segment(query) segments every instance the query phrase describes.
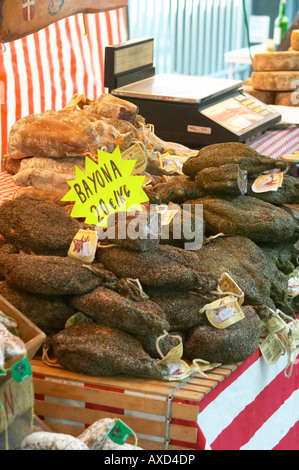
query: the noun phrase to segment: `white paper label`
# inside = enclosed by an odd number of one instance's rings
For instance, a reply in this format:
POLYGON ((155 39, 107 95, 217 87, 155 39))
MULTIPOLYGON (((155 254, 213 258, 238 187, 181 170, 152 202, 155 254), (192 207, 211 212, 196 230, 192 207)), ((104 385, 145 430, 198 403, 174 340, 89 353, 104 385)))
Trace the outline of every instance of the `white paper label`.
POLYGON ((222 323, 235 315, 235 312, 234 310, 231 306, 217 311, 214 315, 214 321, 217 323, 222 323))
POLYGON ((212 128, 208 127, 204 127, 191 125, 188 125, 187 130, 191 133, 196 133, 210 135, 212 134, 212 128))

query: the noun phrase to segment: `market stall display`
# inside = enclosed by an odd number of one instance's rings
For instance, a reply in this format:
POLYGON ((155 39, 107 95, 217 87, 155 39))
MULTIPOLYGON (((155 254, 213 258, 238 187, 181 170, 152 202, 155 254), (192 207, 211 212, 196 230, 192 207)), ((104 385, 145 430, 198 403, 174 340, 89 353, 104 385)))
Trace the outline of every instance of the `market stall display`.
POLYGON ((44 431, 33 432, 24 438, 21 443, 21 450, 25 450, 30 451, 34 450, 41 451, 57 450, 70 451, 90 450, 94 451, 103 450, 144 450, 136 445, 135 446, 128 444, 119 445, 109 438, 116 424, 115 420, 107 418, 96 421, 91 425, 81 434, 76 438, 67 434, 44 431))
MULTIPOLYGON (((152 335, 151 352, 158 336, 167 331, 170 335, 178 328, 177 324, 169 324, 168 320, 173 312, 166 314, 159 304, 155 302, 162 290, 165 297, 168 289, 189 295, 198 310, 214 300, 221 276, 226 271, 240 285, 246 300, 250 299, 253 306, 267 305, 274 311, 278 306, 288 314, 296 315, 296 298, 288 298, 288 277, 272 264, 256 244, 292 240, 295 244, 298 233, 298 225, 292 211, 248 195, 211 197, 208 186, 204 198, 188 201, 192 210, 195 204, 202 204, 205 232, 207 238, 202 249, 189 251, 166 244, 139 251, 118 245, 116 238, 113 242, 114 246, 98 246, 94 261, 89 264, 72 259, 65 248, 60 257, 55 254, 48 256, 50 243, 44 248, 36 249, 45 238, 49 231, 47 225, 52 210, 66 220, 67 233, 63 240, 75 238, 80 222, 73 230, 72 223, 76 222, 63 209, 54 203, 25 194, 3 204, 0 212, 4 236, 24 253, 1 255, 2 274, 8 287, 30 295, 67 297, 70 310, 83 312, 91 321, 61 329, 54 338, 63 337, 62 344, 66 347, 67 339, 73 330, 76 340, 70 340, 76 349, 69 351, 67 367, 71 370, 91 373, 90 364, 95 367, 94 375, 99 375, 104 363, 108 358, 98 350, 99 359, 91 361, 92 349, 85 349, 86 360, 81 368, 72 357, 78 356, 79 338, 82 333, 82 345, 87 345, 85 330, 91 334, 101 335, 100 329, 93 330, 94 323, 107 327, 104 337, 112 339, 120 330, 125 332, 124 345, 128 343, 130 335, 134 336, 133 343, 143 350, 143 336, 152 335), (242 250, 238 247, 233 264, 212 266, 206 257, 205 252, 211 246, 229 240, 229 248, 224 249, 224 254, 234 246, 234 239, 244 238, 241 244, 247 243, 248 254, 256 257, 263 279, 260 286, 256 285, 256 277, 259 268, 255 265, 255 287, 258 293, 254 298, 250 292, 250 288, 236 271, 230 271, 243 262, 237 256, 242 250), (138 279, 147 298, 132 288, 127 279, 138 279), (47 215, 46 225, 34 215, 35 207, 47 215), (17 221, 21 215, 25 217, 24 226, 18 230, 14 225, 14 217, 17 221), (265 291, 265 273, 268 269, 268 287, 265 291), (22 236, 29 231, 31 238, 27 236, 24 244, 22 236), (15 214, 12 218, 6 214, 15 214)), ((282 160, 275 161, 259 155, 242 144, 224 144, 213 148, 205 148, 198 156, 187 159, 182 169, 188 177, 197 180, 197 175, 207 168, 223 168, 230 151, 232 158, 242 170, 258 177, 264 172, 274 168, 285 171, 288 167, 282 160), (248 150, 253 157, 247 161, 248 150)), ((248 303, 248 320, 252 315, 253 323, 246 327, 245 319, 238 322, 238 328, 244 323, 245 331, 251 332, 247 354, 235 352, 231 359, 233 363, 247 358, 259 345, 258 315, 261 311, 250 308, 248 303)), ((187 325, 193 325, 189 328, 183 327, 183 344, 188 344, 188 340, 193 334, 192 329, 197 327, 219 336, 223 333, 211 326, 207 318, 199 315, 196 324, 193 309, 185 312, 187 325)), ((143 374, 142 369, 120 368, 119 373, 143 374)), ((220 358, 210 361, 211 357, 207 351, 199 358, 213 362, 222 362, 220 358)), ((54 347, 55 356, 64 361, 58 349, 54 347)), ((294 199, 298 198, 298 186, 294 185, 294 199)), ((110 348, 111 360, 115 362, 114 348, 110 348)), ((150 368, 146 369, 149 376, 155 362, 149 362, 150 368)), ((189 351, 188 358, 192 360, 197 359, 196 354, 191 358, 189 351)), ((245 335, 241 327, 240 336, 245 335)), ((119 356, 124 358, 124 351, 119 356)), ((112 374, 118 373, 114 368, 112 374)), ((123 343, 119 339, 118 346, 123 343)))
POLYGON ((33 411, 34 401, 32 380, 32 376, 29 363, 42 345, 47 336, 32 322, 4 298, 0 294, 0 408, 0 449, 8 449, 10 444, 15 443, 16 437, 18 433, 17 429, 26 428, 22 423, 22 417, 28 414, 32 425, 36 426, 36 420, 33 419, 33 411), (13 432, 9 435, 8 428, 13 428, 13 432))
MULTIPOLYGON (((261 345, 261 321, 277 317, 280 311, 294 321, 298 313, 298 296, 290 296, 289 279, 297 264, 298 212, 285 204, 299 204, 299 188, 297 179, 287 174, 288 166, 286 160, 269 158, 243 144, 232 143, 213 145, 194 151, 178 144, 160 140, 134 106, 107 93, 94 102, 82 97, 64 110, 27 116, 12 127, 4 166, 13 176, 13 181, 24 188, 0 206, 0 293, 48 335, 43 347, 42 361, 49 367, 83 376, 146 379, 161 383, 202 376, 202 370, 216 370, 220 363, 229 369, 231 364, 247 360, 261 345), (98 147, 111 154, 118 146, 124 156, 136 150, 143 168, 136 173, 145 175, 144 189, 151 203, 166 216, 171 229, 166 237, 153 230, 154 239, 147 240, 150 231, 149 206, 144 205, 143 231, 133 240, 115 237, 97 241, 93 260, 88 262, 73 258, 70 248, 77 242, 84 242, 84 233, 96 232, 96 228, 72 217, 69 208, 60 202, 69 181, 74 178, 76 165, 84 171, 85 156, 98 163, 98 147), (185 210, 194 225, 196 205, 202 207, 202 246, 187 250, 180 230, 179 244, 174 235, 176 222, 182 222, 185 210), (10 165, 15 161, 21 161, 19 166, 10 165)), ((23 445, 41 446, 39 437, 46 437, 47 446, 56 445, 56 436, 32 436, 23 445)), ((129 219, 129 223, 135 222, 136 214, 129 219)))

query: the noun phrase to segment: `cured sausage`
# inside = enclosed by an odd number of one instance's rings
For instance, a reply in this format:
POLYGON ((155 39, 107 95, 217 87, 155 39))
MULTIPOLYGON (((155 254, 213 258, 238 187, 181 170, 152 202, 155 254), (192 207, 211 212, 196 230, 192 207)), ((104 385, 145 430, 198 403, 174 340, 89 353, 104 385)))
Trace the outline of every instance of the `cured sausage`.
POLYGON ((35 432, 29 435, 24 438, 21 444, 21 450, 66 450, 89 450, 86 444, 78 439, 66 434, 62 434, 42 431, 43 432, 35 432))

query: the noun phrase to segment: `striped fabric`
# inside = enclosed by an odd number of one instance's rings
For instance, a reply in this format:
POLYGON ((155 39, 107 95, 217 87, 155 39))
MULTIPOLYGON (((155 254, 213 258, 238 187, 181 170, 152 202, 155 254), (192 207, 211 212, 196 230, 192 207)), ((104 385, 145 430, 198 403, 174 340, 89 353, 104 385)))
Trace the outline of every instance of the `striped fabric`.
POLYGON ((299 450, 299 416, 298 405, 299 391, 298 387, 299 381, 299 368, 297 360, 290 378, 285 377, 284 369, 287 365, 287 358, 283 355, 277 363, 272 366, 267 365, 258 349, 252 356, 242 363, 242 365, 206 396, 199 404, 199 412, 198 425, 213 450, 299 450))
POLYGON ((50 109, 59 110, 65 106, 74 93, 81 93, 93 100, 105 91, 103 82, 104 74, 104 54, 106 45, 121 43, 127 39, 126 22, 126 9, 120 9, 96 14, 85 15, 86 36, 83 15, 76 15, 60 21, 36 33, 15 41, 6 44, 0 54, 0 100, 1 108, 0 131, 0 155, 5 155, 7 147, 7 138, 11 125, 25 115, 43 112, 50 109))
POLYGON ((283 130, 269 131, 257 139, 256 139, 249 145, 263 155, 276 159, 280 158, 283 154, 291 154, 299 150, 299 126, 294 125, 287 128, 283 130))
POLYGON ((8 173, 4 171, 0 173, 0 205, 7 201, 12 199, 15 192, 20 188, 14 185, 12 181, 12 175, 8 174, 8 173))
MULTIPOLYGON (((295 363, 292 374, 288 379, 285 375, 285 369, 287 365, 287 355, 281 357, 277 363, 272 366, 267 365, 258 349, 235 370, 207 394, 199 402, 191 402, 178 399, 173 401, 198 406, 198 416, 197 421, 185 421, 181 419, 172 418, 170 423, 184 427, 192 427, 197 429, 197 442, 193 444, 171 439, 170 445, 181 449, 208 450, 216 451, 223 450, 299 450, 299 414, 298 407, 299 391, 298 387, 299 379, 299 358, 295 363)), ((151 415, 145 412, 140 412, 92 403, 87 403, 40 395, 35 395, 37 400, 48 401, 67 404, 92 410, 110 412, 111 416, 120 415, 131 417, 149 419, 151 415)), ((102 390, 109 390, 131 396, 145 397, 165 400, 165 397, 148 393, 141 393, 129 391, 125 389, 103 387, 84 383, 84 387, 90 387, 102 390)), ((163 437, 151 436, 138 432, 138 437, 146 447, 148 439, 152 442, 156 442, 156 450, 160 449, 165 441, 163 437)), ((64 419, 47 417, 47 421, 69 425, 78 424, 64 419)), ((153 426, 157 421, 165 422, 165 416, 153 415, 153 426)), ((36 378, 43 379, 44 377, 35 374, 36 378)), ((46 376, 45 380, 53 380, 46 376)), ((70 382, 64 379, 64 383, 70 382)))

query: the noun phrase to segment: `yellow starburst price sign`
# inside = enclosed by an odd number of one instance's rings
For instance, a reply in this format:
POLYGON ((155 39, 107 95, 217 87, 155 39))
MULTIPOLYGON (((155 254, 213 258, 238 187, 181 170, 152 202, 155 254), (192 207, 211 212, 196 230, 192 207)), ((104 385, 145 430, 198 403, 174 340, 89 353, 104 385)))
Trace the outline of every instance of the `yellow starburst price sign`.
POLYGON ((64 201, 75 202, 71 215, 73 218, 84 218, 87 224, 103 227, 107 226, 107 218, 114 213, 121 212, 128 212, 133 209, 138 210, 142 210, 141 204, 149 200, 142 187, 146 176, 132 174, 136 163, 136 160, 123 160, 118 146, 112 154, 99 150, 98 153, 98 164, 86 156, 84 173, 79 167, 75 166, 75 180, 67 182, 71 189, 61 200, 64 201))

